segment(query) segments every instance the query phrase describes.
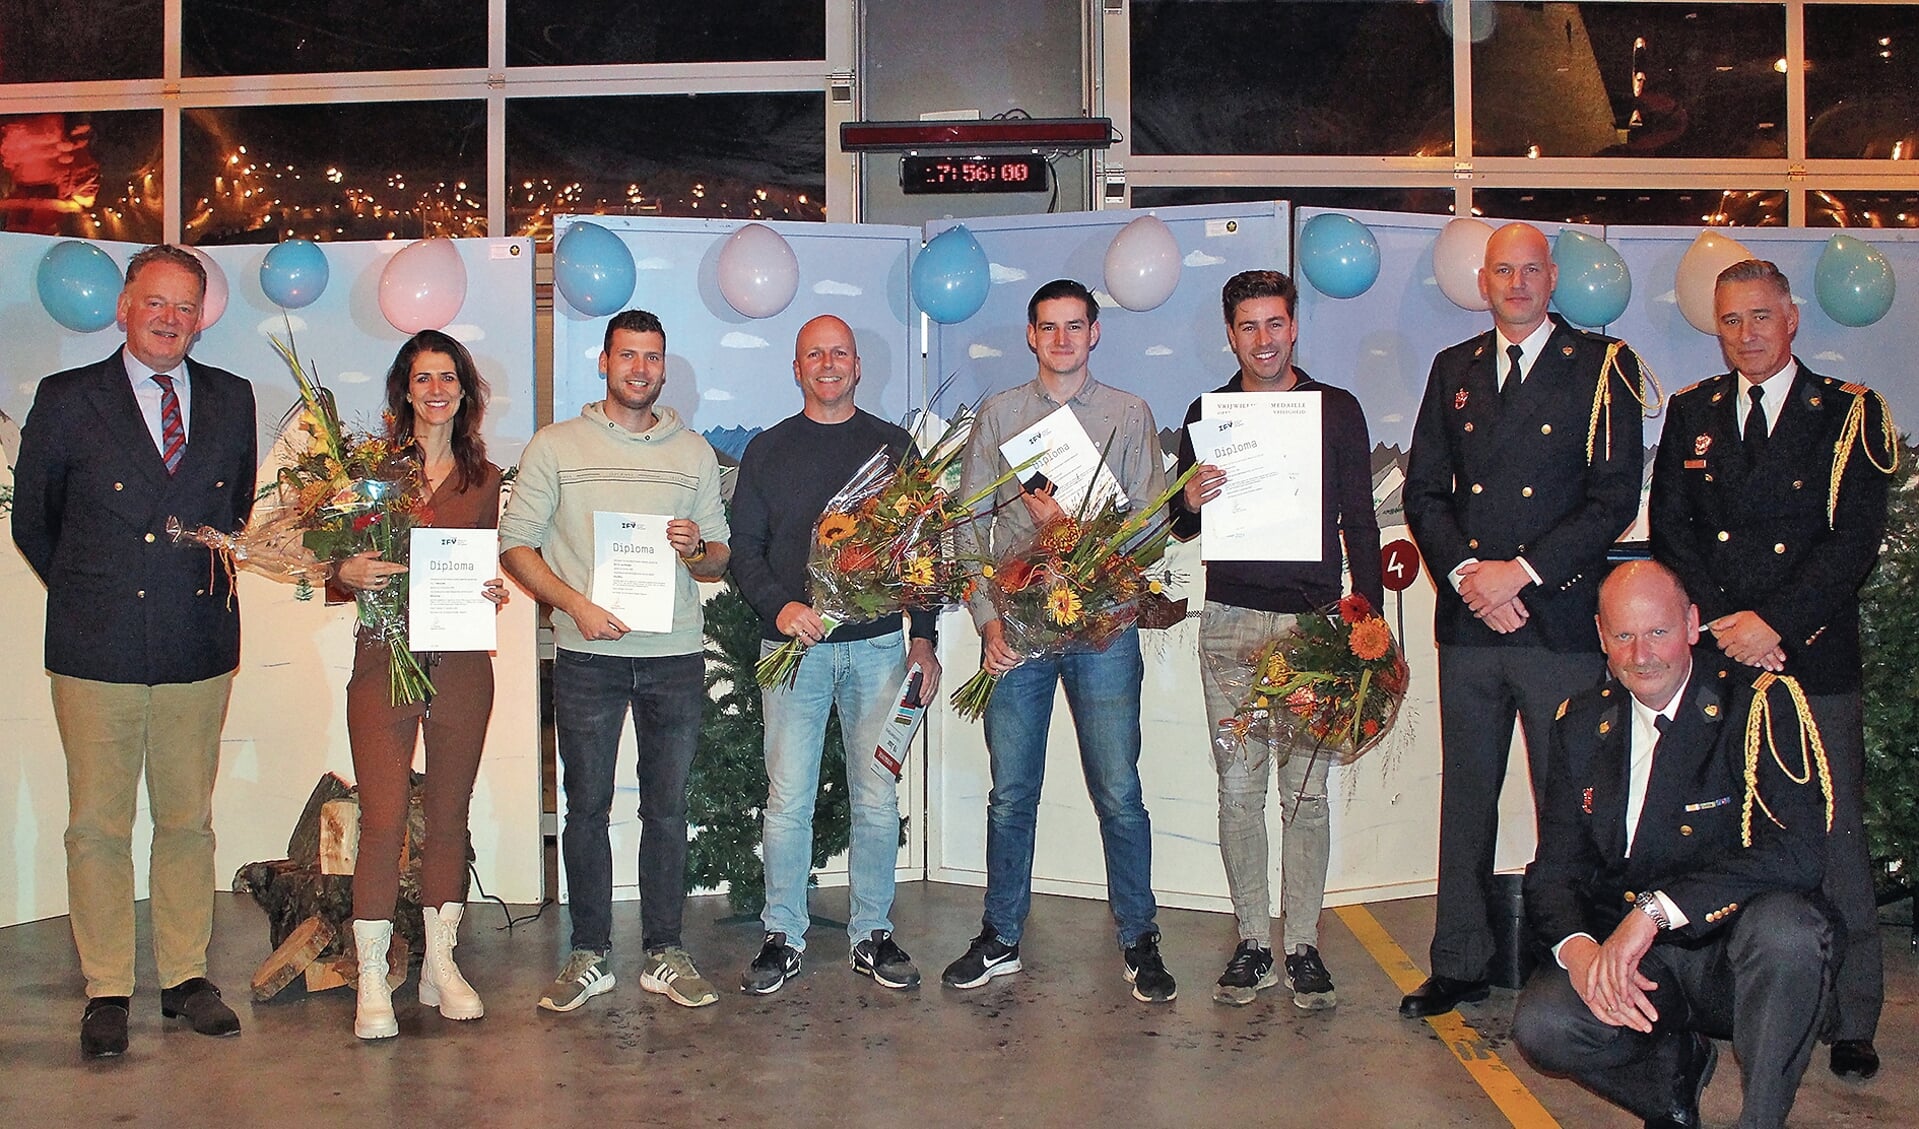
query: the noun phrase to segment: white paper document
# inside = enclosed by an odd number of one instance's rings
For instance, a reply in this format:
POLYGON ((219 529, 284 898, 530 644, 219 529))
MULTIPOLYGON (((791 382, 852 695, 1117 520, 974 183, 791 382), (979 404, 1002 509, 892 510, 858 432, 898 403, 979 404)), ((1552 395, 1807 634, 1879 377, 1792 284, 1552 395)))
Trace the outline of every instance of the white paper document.
POLYGON ((911 740, 919 728, 927 708, 920 692, 925 673, 916 662, 910 667, 896 696, 893 714, 882 733, 869 764, 872 770, 897 782, 901 777, 904 765, 911 753, 911 740))
POLYGON ((617 617, 630 631, 661 633, 672 631, 678 565, 676 552, 666 538, 668 516, 598 511, 594 515, 594 564, 590 599, 617 617))
POLYGON ((1091 438, 1069 406, 1063 405, 1001 445, 1001 451, 1009 466, 1017 467, 1038 455, 1039 459, 1021 473, 1022 484, 1031 491, 1049 482, 1055 487, 1054 498, 1066 514, 1096 515, 1109 497, 1121 509, 1130 504, 1112 471, 1100 459, 1108 437, 1091 438))
POLYGON ((1206 393, 1201 398, 1201 418, 1188 427, 1197 462, 1215 465, 1228 475, 1221 494, 1205 505, 1201 551, 1202 560, 1311 562, 1322 560, 1322 484, 1321 395, 1314 393, 1206 393))
POLYGON ((418 527, 411 530, 408 567, 408 646, 415 651, 491 651, 497 649, 496 606, 483 595, 486 582, 500 576, 498 564, 498 535, 496 530, 418 527))

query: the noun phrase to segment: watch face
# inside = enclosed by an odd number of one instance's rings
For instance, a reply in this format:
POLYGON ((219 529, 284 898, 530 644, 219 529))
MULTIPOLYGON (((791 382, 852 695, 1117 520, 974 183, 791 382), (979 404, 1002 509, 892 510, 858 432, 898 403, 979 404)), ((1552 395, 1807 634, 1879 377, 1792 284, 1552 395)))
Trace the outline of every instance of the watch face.
POLYGON ((1048 167, 1043 157, 1033 154, 964 157, 907 155, 901 158, 901 189, 907 195, 952 193, 1043 192, 1049 190, 1048 167))

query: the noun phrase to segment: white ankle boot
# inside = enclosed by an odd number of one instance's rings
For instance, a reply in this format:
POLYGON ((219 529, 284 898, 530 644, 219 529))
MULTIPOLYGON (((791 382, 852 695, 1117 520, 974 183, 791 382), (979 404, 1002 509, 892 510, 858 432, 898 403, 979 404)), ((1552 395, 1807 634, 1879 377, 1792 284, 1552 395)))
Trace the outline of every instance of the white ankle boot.
POLYGON ((388 953, 392 932, 391 921, 369 921, 355 919, 353 927, 359 971, 357 1003, 354 1026, 356 1037, 368 1040, 394 1037, 399 1033, 392 1005, 388 981, 388 953))
POLYGON ((419 984, 418 997, 423 1006, 437 1007, 444 1019, 467 1020, 482 1018, 484 1012, 482 1002, 473 988, 463 977, 453 959, 452 950, 457 944, 457 931, 464 907, 461 903, 449 902, 438 908, 425 907, 423 911, 425 930, 425 956, 419 984))

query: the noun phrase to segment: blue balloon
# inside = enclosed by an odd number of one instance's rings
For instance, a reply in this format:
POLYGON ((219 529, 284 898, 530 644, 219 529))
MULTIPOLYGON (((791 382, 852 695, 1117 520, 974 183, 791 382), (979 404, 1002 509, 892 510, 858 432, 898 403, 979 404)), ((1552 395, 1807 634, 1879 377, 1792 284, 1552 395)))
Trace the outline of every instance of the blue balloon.
POLYGON ((1377 279, 1382 262, 1376 238, 1364 223, 1340 213, 1322 213, 1307 221, 1300 231, 1296 255, 1302 271, 1314 287, 1331 298, 1350 298, 1363 294, 1377 279))
POLYGON ((92 244, 74 240, 66 240, 53 245, 41 259, 36 272, 36 286, 43 308, 63 327, 76 332, 91 333, 115 324, 118 298, 123 286, 123 278, 119 267, 106 253, 92 244))
POLYGON ((1587 328, 1597 328, 1611 323, 1625 311, 1631 295, 1631 279, 1629 269, 1620 254, 1604 240, 1567 228, 1560 231, 1553 245, 1552 258, 1558 269, 1557 282, 1551 297, 1561 313, 1572 323, 1587 328))
POLYGON ((280 243, 268 251, 260 267, 260 285, 266 297, 277 305, 288 310, 303 308, 318 300, 329 282, 330 270, 324 251, 314 242, 296 238, 280 243))
POLYGON ((1892 267, 1883 254, 1870 245, 1846 235, 1835 235, 1826 245, 1815 270, 1815 292, 1821 308, 1836 322, 1847 327, 1863 327, 1878 321, 1890 310, 1897 287, 1892 267))
POLYGON ((977 312, 985 303, 991 283, 989 262, 983 248, 964 225, 956 225, 931 239, 914 261, 911 271, 911 291, 915 303, 933 320, 946 325, 962 322, 977 312))
POLYGON ((602 226, 589 222, 576 222, 571 225, 556 246, 554 254, 554 283, 569 304, 582 313, 595 317, 610 315, 623 309, 631 298, 636 286, 636 266, 631 252, 621 238, 602 226))

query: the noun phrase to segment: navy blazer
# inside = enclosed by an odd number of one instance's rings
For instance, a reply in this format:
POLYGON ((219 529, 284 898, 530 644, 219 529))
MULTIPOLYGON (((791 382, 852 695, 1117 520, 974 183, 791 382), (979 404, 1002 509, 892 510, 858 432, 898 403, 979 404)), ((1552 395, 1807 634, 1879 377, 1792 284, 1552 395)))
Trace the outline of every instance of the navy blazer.
POLYGON ((1781 634, 1787 672, 1813 694, 1851 693, 1860 690, 1859 591, 1877 559, 1886 523, 1890 477, 1873 464, 1889 465, 1889 411, 1876 392, 1817 374, 1800 365, 1758 465, 1749 465, 1738 421, 1738 379, 1732 372, 1715 376, 1672 396, 1655 463, 1650 512, 1653 555, 1680 575, 1706 621, 1740 610, 1752 610, 1781 634), (1835 512, 1828 522, 1829 490, 1837 445, 1849 413, 1863 400, 1865 415, 1861 436, 1852 441, 1835 512))
POLYGON ((47 587, 45 663, 51 673, 105 682, 151 685, 205 680, 238 667, 239 609, 224 568, 202 547, 173 544, 164 529, 168 518, 231 532, 250 515, 258 457, 252 385, 227 371, 187 361, 191 393, 188 444, 176 472, 169 476, 133 394, 120 352, 103 361, 43 378, 23 429, 15 482, 13 537, 20 551, 47 587))
MULTIPOLYGON (((1742 847, 1745 725, 1753 695, 1750 670, 1732 665, 1710 645, 1693 650, 1694 667, 1674 719, 1656 749, 1631 857, 1625 856, 1631 722, 1630 691, 1613 679, 1567 700, 1553 726, 1549 773, 1535 861, 1527 868, 1524 887, 1527 916, 1538 938, 1550 947, 1581 931, 1604 941, 1644 892, 1663 891, 1690 920, 1668 939, 1686 942, 1710 936, 1756 894, 1774 890, 1806 892, 1817 888, 1824 872, 1825 807, 1817 773, 1804 785, 1789 778, 1763 744, 1759 759, 1759 792, 1778 823, 1756 806, 1751 817, 1753 846, 1742 847)), ((1768 692, 1779 759, 1795 771, 1801 766, 1797 724, 1786 689, 1775 683, 1768 692)))
POLYGON ((1608 404, 1600 406, 1600 372, 1614 339, 1572 328, 1554 315, 1554 329, 1509 408, 1502 406, 1495 366, 1496 334, 1490 331, 1440 352, 1434 360, 1413 432, 1404 495, 1407 519, 1436 584, 1435 636, 1441 644, 1542 646, 1559 653, 1597 650, 1593 619, 1608 547, 1637 515, 1644 460, 1637 356, 1627 347, 1617 353, 1620 371, 1607 377, 1608 404), (1507 560, 1523 555, 1542 580, 1519 593, 1531 616, 1521 630, 1501 636, 1476 618, 1446 577, 1464 559, 1507 560), (1590 463, 1586 446, 1596 410, 1601 411, 1590 463))

